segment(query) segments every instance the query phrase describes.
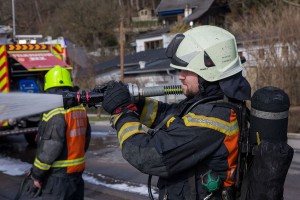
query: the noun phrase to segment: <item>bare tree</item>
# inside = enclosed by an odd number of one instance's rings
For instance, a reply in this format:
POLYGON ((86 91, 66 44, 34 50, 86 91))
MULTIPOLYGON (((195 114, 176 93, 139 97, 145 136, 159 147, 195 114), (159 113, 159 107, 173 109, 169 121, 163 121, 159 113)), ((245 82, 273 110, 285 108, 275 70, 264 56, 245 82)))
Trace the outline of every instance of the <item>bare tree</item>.
POLYGON ((136 4, 136 10, 139 11, 140 9, 139 0, 135 0, 136 4))
POLYGON ((264 86, 271 85, 278 87, 285 90, 289 94, 292 105, 299 105, 300 99, 300 88, 295 86, 300 84, 299 75, 300 77, 300 64, 299 60, 300 52, 300 28, 299 24, 300 16, 300 9, 289 6, 284 6, 274 10, 266 8, 256 10, 256 15, 247 16, 249 15, 242 16, 240 21, 233 22, 230 29, 237 34, 240 41, 242 41, 246 50, 257 62, 257 71, 255 83, 255 90, 264 86))
POLYGON ((96 0, 98 1, 90 0, 67 0, 62 4, 55 10, 54 17, 51 21, 52 27, 52 35, 63 34, 67 38, 77 44, 84 46, 95 47, 106 46, 103 42, 108 40, 111 36, 116 34, 114 30, 118 23, 119 18, 114 15, 112 18, 111 11, 113 10, 117 13, 119 13, 119 4, 114 1, 96 0))
MULTIPOLYGON (((119 24, 119 16, 116 16, 122 11, 125 21, 125 26, 129 26, 130 18, 136 14, 136 10, 140 10, 141 6, 156 7, 161 0, 153 0, 149 1, 141 0, 113 0, 109 1, 101 0, 53 0, 49 1, 39 0, 15 0, 15 8, 16 30, 16 34, 35 34, 50 35, 53 37, 62 36, 78 44, 93 48, 110 45, 116 45, 118 33, 115 32, 119 24)), ((0 8, 1 17, 0 20, 0 24, 8 25, 12 25, 12 6, 11 1, 2 1, 0 8)))
POLYGON ((123 1, 122 0, 118 0, 118 2, 120 7, 123 6, 123 1))

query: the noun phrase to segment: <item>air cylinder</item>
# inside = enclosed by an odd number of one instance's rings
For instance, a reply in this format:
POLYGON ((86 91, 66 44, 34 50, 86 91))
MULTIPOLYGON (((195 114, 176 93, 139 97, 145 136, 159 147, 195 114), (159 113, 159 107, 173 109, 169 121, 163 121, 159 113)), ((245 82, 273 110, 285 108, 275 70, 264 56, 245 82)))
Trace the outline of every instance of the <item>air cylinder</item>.
POLYGON ((252 97, 251 101, 250 124, 250 140, 252 144, 259 143, 258 141, 264 140, 270 142, 286 142, 287 140, 288 117, 290 102, 288 95, 282 90, 278 88, 272 86, 268 86, 260 89, 255 92, 252 97))
POLYGON ((247 183, 247 192, 241 192, 246 195, 246 200, 282 200, 283 198, 284 185, 286 176, 292 160, 294 152, 293 148, 288 145, 287 140, 288 114, 290 104, 289 97, 284 91, 275 87, 270 86, 257 90, 253 95, 251 101, 250 124, 250 142, 252 142, 253 147, 251 153, 253 157, 249 169, 247 183))

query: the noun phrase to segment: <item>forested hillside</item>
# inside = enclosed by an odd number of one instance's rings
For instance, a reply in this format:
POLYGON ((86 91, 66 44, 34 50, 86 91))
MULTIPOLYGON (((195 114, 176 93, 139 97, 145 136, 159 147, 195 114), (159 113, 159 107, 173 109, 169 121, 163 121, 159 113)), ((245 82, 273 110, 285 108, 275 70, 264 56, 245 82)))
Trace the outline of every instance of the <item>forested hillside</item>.
MULTIPOLYGON (((119 25, 120 15, 124 16, 125 22, 125 27, 130 27, 131 17, 137 16, 137 11, 143 8, 147 7, 154 10, 160 2, 160 0, 67 0, 53 0, 49 1, 41 0, 3 0, 0 6, 0 24, 5 25, 12 25, 12 2, 14 2, 15 10, 16 34, 36 34, 49 35, 53 37, 62 36, 76 44, 92 50, 100 47, 109 46, 117 46, 118 40, 117 33, 119 25)), ((300 0, 220 0, 228 2, 231 12, 227 17, 227 22, 225 26, 235 32, 241 32, 245 33, 244 25, 254 22, 253 17, 264 19, 261 15, 266 11, 271 13, 276 17, 281 10, 288 5, 300 9, 300 0)), ((269 26, 273 26, 273 22, 269 22, 269 26)), ((248 29, 247 33, 251 32, 248 29)))
MULTIPOLYGON (((160 0, 75 0, 52 0, 48 1, 42 0, 14 0, 15 10, 16 34, 36 34, 49 35, 53 37, 62 36, 76 44, 82 46, 89 48, 96 48, 100 46, 111 46, 116 45, 117 40, 116 39, 115 30, 119 25, 120 14, 122 13, 125 19, 125 23, 129 23, 131 17, 137 15, 137 11, 145 7, 153 9, 157 6, 160 0)), ((5 25, 12 25, 12 0, 2 0, 0 7, 0 24, 5 25)))

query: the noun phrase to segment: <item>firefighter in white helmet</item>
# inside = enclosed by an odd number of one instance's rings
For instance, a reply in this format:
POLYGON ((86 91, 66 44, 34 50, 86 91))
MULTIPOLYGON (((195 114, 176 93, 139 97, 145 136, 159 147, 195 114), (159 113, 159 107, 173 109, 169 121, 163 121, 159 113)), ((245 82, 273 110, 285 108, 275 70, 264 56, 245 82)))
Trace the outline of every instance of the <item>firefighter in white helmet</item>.
POLYGON ((234 188, 237 166, 238 144, 239 133, 238 114, 235 105, 244 105, 245 101, 250 99, 251 89, 249 84, 242 74, 243 68, 237 50, 235 37, 226 30, 213 26, 199 26, 184 33, 176 35, 166 50, 166 55, 170 58, 171 66, 180 70, 179 77, 182 83, 183 92, 187 98, 177 104, 167 104, 148 98, 141 99, 137 102, 132 101, 128 91, 121 82, 109 82, 110 87, 104 95, 103 108, 112 115, 113 124, 118 133, 118 137, 123 156, 130 164, 142 172, 151 175, 158 176, 159 199, 177 199, 220 199, 224 198, 234 199, 234 188), (153 130, 147 133, 142 129, 142 124, 153 130))

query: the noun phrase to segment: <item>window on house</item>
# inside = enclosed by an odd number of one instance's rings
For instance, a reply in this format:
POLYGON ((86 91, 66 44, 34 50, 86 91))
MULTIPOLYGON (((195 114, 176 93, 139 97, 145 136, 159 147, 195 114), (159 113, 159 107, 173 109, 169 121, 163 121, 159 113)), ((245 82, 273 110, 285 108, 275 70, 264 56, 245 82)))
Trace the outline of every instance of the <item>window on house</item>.
POLYGON ((162 48, 162 40, 155 40, 157 41, 153 41, 145 42, 145 50, 151 49, 155 49, 162 48))
POLYGON ((259 59, 265 59, 265 50, 263 49, 259 49, 258 52, 259 59))
POLYGON ((281 55, 283 58, 287 58, 289 53, 288 50, 288 46, 283 46, 281 49, 281 55))

